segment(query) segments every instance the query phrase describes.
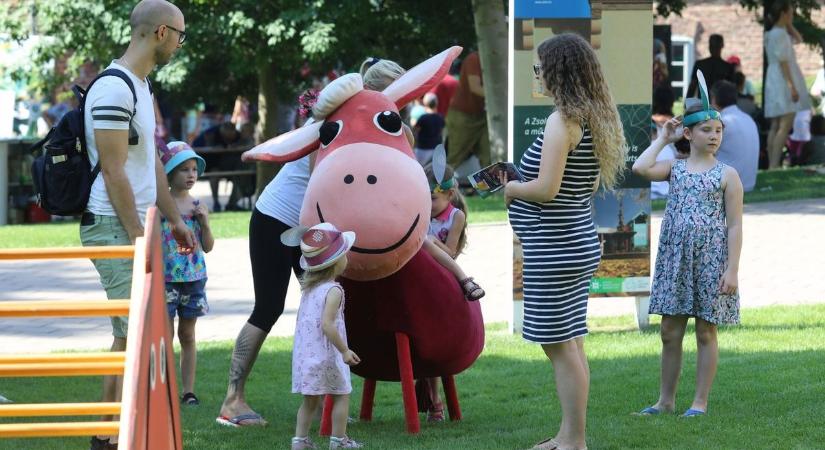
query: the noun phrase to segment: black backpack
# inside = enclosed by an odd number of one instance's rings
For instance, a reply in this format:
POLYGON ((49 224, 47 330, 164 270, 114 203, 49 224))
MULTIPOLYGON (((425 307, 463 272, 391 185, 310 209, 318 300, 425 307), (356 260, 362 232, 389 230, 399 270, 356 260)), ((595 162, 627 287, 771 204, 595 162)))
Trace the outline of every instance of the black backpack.
POLYGON ((42 149, 32 164, 32 174, 39 205, 52 215, 67 216, 82 214, 87 206, 92 185, 100 171, 99 161, 93 169, 90 163, 85 135, 85 106, 86 94, 97 80, 107 76, 116 76, 125 82, 133 95, 135 110, 130 114, 133 118, 136 112, 137 98, 134 86, 129 76, 119 69, 107 69, 98 75, 85 90, 76 84, 72 89, 79 103, 78 107, 66 113, 45 137, 30 148, 32 152, 42 149))

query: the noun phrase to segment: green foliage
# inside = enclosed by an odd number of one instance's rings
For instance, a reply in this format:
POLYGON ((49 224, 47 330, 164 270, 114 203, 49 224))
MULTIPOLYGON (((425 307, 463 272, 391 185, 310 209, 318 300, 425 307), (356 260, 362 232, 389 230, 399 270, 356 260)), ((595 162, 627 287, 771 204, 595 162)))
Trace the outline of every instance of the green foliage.
MULTIPOLYGON (((450 45, 473 46, 475 39, 470 1, 445 2, 438 0, 423 0, 412 3, 402 0, 352 0, 344 2, 333 0, 181 0, 174 2, 185 14, 187 40, 172 62, 152 76, 160 95, 173 103, 188 105, 204 100, 221 105, 222 109, 229 109, 236 95, 246 95, 254 100, 258 90, 258 78, 262 73, 275 80, 281 95, 292 95, 310 81, 300 76, 299 69, 306 63, 314 73, 322 75, 332 68, 356 70, 368 55, 396 60, 407 68, 450 45)), ((14 5, 3 2, 0 6, 0 29, 9 30, 13 38, 21 40, 33 33, 49 37, 38 42, 32 63, 16 70, 16 77, 45 89, 65 82, 54 77, 47 62, 64 55, 70 55, 68 77, 76 76, 76 68, 87 59, 104 65, 122 54, 129 42, 129 16, 134 3, 120 0, 21 0, 14 5), (34 30, 31 25, 31 10, 36 18, 34 30)))

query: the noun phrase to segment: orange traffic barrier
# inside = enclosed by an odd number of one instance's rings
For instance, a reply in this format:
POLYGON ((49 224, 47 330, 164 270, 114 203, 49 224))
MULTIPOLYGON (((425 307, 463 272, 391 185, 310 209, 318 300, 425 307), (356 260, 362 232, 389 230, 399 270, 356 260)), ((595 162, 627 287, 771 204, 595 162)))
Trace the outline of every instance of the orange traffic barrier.
POLYGON ((9 424, 0 424, 0 438, 43 437, 55 437, 70 436, 117 435, 119 428, 119 422, 115 421, 108 422, 73 422, 51 423, 31 423, 9 424))
POLYGON ((73 317, 118 316, 128 315, 130 300, 69 300, 65 301, 59 300, 44 300, 42 301, 0 301, 0 318, 17 317, 44 317, 48 316, 73 317))
POLYGON ((134 246, 100 246, 96 247, 77 247, 55 248, 13 249, 0 249, 0 260, 20 260, 43 259, 105 259, 132 258, 134 254, 134 246))
POLYGON ((102 402, 98 403, 67 403, 45 404, 6 404, 0 405, 0 417, 30 417, 84 415, 116 415, 120 414, 121 404, 118 402, 102 402))

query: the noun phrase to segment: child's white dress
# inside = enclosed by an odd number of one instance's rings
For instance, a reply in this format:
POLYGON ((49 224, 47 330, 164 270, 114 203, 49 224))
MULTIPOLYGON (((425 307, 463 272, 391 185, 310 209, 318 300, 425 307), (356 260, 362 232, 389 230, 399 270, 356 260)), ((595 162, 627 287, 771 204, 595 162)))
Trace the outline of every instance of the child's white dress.
MULTIPOLYGON (((292 366, 292 392, 305 395, 348 394, 352 391, 349 366, 344 363, 342 355, 324 334, 322 329, 323 315, 327 293, 333 288, 341 289, 340 284, 330 281, 317 286, 311 290, 303 293, 298 311, 294 339, 292 366)), ((335 325, 340 336, 346 343, 346 332, 343 313, 344 301, 343 297, 336 316, 335 325)))

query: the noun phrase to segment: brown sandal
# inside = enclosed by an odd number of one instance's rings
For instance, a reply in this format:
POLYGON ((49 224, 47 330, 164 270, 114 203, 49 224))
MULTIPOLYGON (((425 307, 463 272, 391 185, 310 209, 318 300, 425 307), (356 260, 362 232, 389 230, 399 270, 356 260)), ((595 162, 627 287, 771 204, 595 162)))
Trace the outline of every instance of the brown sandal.
POLYGON ((459 282, 463 290, 465 297, 468 301, 477 301, 485 296, 485 291, 481 288, 479 284, 474 281, 473 277, 469 277, 459 282))

